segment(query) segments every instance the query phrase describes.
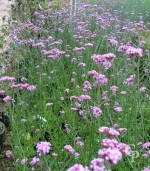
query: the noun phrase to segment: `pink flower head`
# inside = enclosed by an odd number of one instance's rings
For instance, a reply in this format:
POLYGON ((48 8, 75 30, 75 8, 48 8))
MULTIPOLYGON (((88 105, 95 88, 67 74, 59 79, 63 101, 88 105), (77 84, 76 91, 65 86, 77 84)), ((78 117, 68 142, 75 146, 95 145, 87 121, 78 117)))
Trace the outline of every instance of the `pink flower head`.
POLYGON ((143 54, 143 50, 140 48, 129 47, 126 51, 126 54, 131 56, 142 57, 143 56, 142 52, 143 54))
POLYGON ((139 90, 142 94, 146 93, 147 89, 146 87, 141 87, 139 90))
POLYGON ((92 43, 88 43, 84 45, 87 47, 93 47, 93 44, 92 43))
POLYGON ((7 96, 3 98, 3 102, 7 103, 12 101, 12 98, 9 96, 7 96))
POLYGON ((129 85, 129 86, 134 84, 135 79, 135 75, 131 75, 122 83, 128 85, 129 85))
POLYGON ((108 132, 108 134, 111 138, 115 138, 119 137, 120 133, 116 130, 112 128, 110 128, 108 132))
POLYGON ((116 40, 114 39, 116 38, 109 38, 106 40, 108 40, 111 46, 117 46, 118 45, 118 41, 116 40))
POLYGON ((142 144, 143 149, 147 149, 150 148, 150 142, 145 142, 147 143, 142 144))
POLYGON ((77 141, 76 144, 78 147, 83 147, 84 145, 85 144, 81 141, 77 141))
POLYGON ((5 91, 4 90, 0 90, 0 95, 4 95, 5 93, 5 91))
POLYGON ((113 128, 104 127, 100 127, 102 128, 99 128, 99 132, 103 134, 105 134, 112 138, 117 138, 120 134, 121 133, 113 128))
POLYGON ((34 158, 33 156, 31 163, 30 161, 30 165, 35 166, 39 164, 40 162, 40 158, 35 156, 34 158))
POLYGON ((92 70, 88 72, 88 75, 93 77, 98 74, 95 70, 92 70))
POLYGON ((115 60, 115 55, 111 53, 107 53, 109 54, 99 55, 94 55, 91 57, 94 62, 100 67, 102 67, 106 69, 109 69, 112 65, 114 58, 115 60))
POLYGON ((122 154, 119 150, 118 148, 111 148, 113 149, 110 148, 106 149, 105 147, 104 149, 100 149, 98 153, 100 157, 107 161, 108 162, 112 164, 117 164, 121 159, 122 161, 122 154))
POLYGON ((51 144, 48 142, 39 142, 36 146, 36 150, 39 156, 41 156, 45 155, 49 153, 51 144))
POLYGON ((92 86, 90 82, 89 81, 85 81, 83 85, 84 85, 84 91, 88 92, 89 91, 92 89, 92 86))
POLYGON ((26 90, 29 85, 28 84, 24 84, 20 83, 22 84, 13 84, 11 87, 11 89, 15 89, 18 88, 20 90, 26 90))
POLYGON ((115 55, 112 53, 107 53, 109 54, 104 54, 103 56, 106 60, 111 61, 113 61, 115 59, 115 55))
POLYGON ((98 107, 94 106, 93 108, 92 106, 92 112, 93 116, 97 118, 98 117, 101 115, 102 115, 102 110, 98 107))
POLYGON ((118 92, 118 87, 116 86, 112 86, 111 85, 110 90, 113 95, 116 95, 117 90, 118 92))
POLYGON ((122 154, 122 155, 127 156, 129 156, 131 153, 131 148, 127 145, 123 143, 119 143, 117 146, 120 151, 122 154))
POLYGON ((83 95, 79 96, 78 100, 79 98, 79 101, 86 101, 91 100, 91 97, 88 95, 83 95))
POLYGON ((79 68, 83 68, 87 65, 84 63, 79 63, 78 66, 79 68))
POLYGON ((36 90, 36 86, 32 85, 29 85, 27 88, 28 91, 35 91, 36 90))
POLYGON ((77 159, 78 159, 80 155, 78 152, 75 152, 74 156, 76 160, 77 159))
POLYGON ((70 145, 65 145, 64 147, 64 151, 65 150, 69 153, 74 155, 75 153, 75 152, 74 148, 70 145))
POLYGON ((108 80, 105 75, 104 75, 100 73, 96 73, 93 77, 95 79, 95 83, 101 85, 106 85, 108 81, 108 80))
POLYGON ((85 110, 80 110, 79 113, 80 117, 81 116, 85 119, 87 115, 87 111, 85 110))
POLYGON ((120 128, 117 130, 121 133, 123 133, 127 131, 127 128, 120 128))
POLYGON ((77 137, 75 138, 76 142, 76 145, 79 147, 83 147, 84 145, 85 144, 81 141, 81 137, 77 137))
POLYGON ((71 167, 68 169, 66 170, 69 171, 86 171, 84 167, 80 164, 75 164, 75 165, 71 167))
POLYGON ((76 112, 80 109, 77 108, 71 108, 71 111, 76 112))
POLYGON ((148 151, 142 155, 144 156, 142 157, 146 158, 150 157, 150 150, 148 151))
POLYGON ((71 130, 72 129, 70 129, 68 124, 65 124, 63 127, 65 132, 67 133, 65 134, 70 134, 71 130))
POLYGON ((45 55, 50 59, 55 60, 59 58, 61 56, 65 54, 65 51, 62 51, 56 48, 55 48, 51 50, 42 50, 41 52, 45 55))
POLYGON ((140 47, 144 47, 144 46, 146 43, 146 41, 142 40, 140 42, 139 40, 139 45, 140 47))
POLYGON ((92 169, 92 171, 106 171, 106 168, 104 164, 104 160, 100 158, 96 158, 92 160, 90 165, 90 169, 92 169))
POLYGON ((126 52, 126 50, 131 46, 125 45, 121 45, 120 47, 119 45, 118 52, 126 52))
POLYGON ((85 48, 83 47, 76 47, 72 50, 76 52, 81 52, 85 50, 85 48))
POLYGON ((107 134, 109 130, 109 127, 101 127, 98 129, 100 133, 105 134, 107 134))
POLYGON ((115 112, 119 113, 123 111, 121 106, 115 106, 114 109, 115 112))
POLYGON ((103 139, 102 142, 102 147, 107 148, 114 149, 112 148, 117 148, 118 142, 116 139, 103 139))
POLYGON ((7 158, 11 158, 12 156, 12 151, 8 150, 7 150, 5 154, 7 158))
POLYGON ((70 100, 72 101, 73 100, 78 100, 78 97, 76 96, 70 96, 70 100))
POLYGON ((142 52, 143 54, 143 50, 140 48, 135 48, 130 46, 126 51, 126 54, 132 56, 142 57, 143 56, 142 52))
POLYGON ((15 82, 16 80, 16 78, 14 77, 4 76, 0 78, 0 82, 15 82))
POLYGON ((28 160, 28 159, 25 158, 21 160, 21 165, 25 165, 28 160))

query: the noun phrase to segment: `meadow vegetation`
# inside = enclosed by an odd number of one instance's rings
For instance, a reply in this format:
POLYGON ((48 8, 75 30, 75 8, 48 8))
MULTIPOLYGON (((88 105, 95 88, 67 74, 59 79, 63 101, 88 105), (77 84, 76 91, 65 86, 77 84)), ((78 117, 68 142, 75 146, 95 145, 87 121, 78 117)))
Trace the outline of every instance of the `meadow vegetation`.
POLYGON ((4 111, 11 121, 11 132, 10 143, 12 147, 12 151, 7 151, 6 156, 14 161, 11 167, 18 171, 27 171, 31 170, 42 171, 132 171, 150 171, 150 72, 150 45, 149 34, 150 24, 147 20, 150 16, 148 7, 150 3, 148 0, 142 1, 135 0, 131 1, 105 0, 101 0, 98 2, 90 1, 88 2, 78 2, 76 8, 72 8, 68 5, 61 6, 57 4, 52 5, 46 1, 38 1, 34 2, 26 1, 24 5, 16 3, 13 7, 13 18, 11 22, 11 30, 10 37, 12 41, 9 51, 11 53, 8 59, 6 67, 6 73, 0 77, 0 95, 4 95, 2 103, 7 104, 7 108, 4 111))

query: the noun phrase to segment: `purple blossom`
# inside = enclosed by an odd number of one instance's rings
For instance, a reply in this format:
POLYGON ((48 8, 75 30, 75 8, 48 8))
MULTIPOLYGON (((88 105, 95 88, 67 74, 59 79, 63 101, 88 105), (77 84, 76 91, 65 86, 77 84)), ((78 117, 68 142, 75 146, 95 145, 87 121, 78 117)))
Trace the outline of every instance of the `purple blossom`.
POLYGON ((130 75, 123 83, 123 84, 128 85, 130 86, 134 84, 135 78, 135 73, 134 75, 130 75))
POLYGON ((80 164, 75 164, 75 165, 71 167, 68 169, 66 170, 69 171, 89 171, 80 164))
POLYGON ((50 149, 51 145, 49 142, 39 142, 36 146, 36 150, 38 155, 41 156, 48 154, 51 148, 50 149))
POLYGON ((64 147, 64 151, 65 150, 69 153, 74 155, 75 153, 75 152, 74 148, 70 145, 65 145, 64 147))
POLYGON ((93 108, 92 106, 92 112, 93 116, 97 118, 98 117, 102 115, 102 110, 98 107, 94 106, 93 108))
POLYGON ((12 101, 12 98, 9 96, 7 96, 3 98, 3 102, 7 103, 12 101))
POLYGON ((85 101, 91 100, 91 97, 88 95, 80 95, 78 99, 80 100, 78 101, 82 101, 80 102, 85 101))
POLYGON ((107 170, 104 164, 104 160, 100 158, 96 158, 92 160, 90 164, 90 169, 92 169, 92 171, 107 171, 107 170))
POLYGON ((15 82, 16 80, 16 78, 14 77, 4 76, 0 78, 0 82, 15 82))
POLYGON ((40 162, 40 158, 35 156, 36 157, 33 157, 31 162, 30 163, 31 166, 35 166, 39 164, 40 162))
POLYGON ((110 149, 112 148, 108 148, 106 149, 105 147, 104 149, 100 149, 98 153, 100 157, 107 161, 108 162, 112 164, 118 164, 118 162, 122 160, 122 154, 118 148, 114 148, 110 149))
POLYGON ((32 85, 28 85, 30 86, 27 86, 27 90, 30 91, 35 91, 37 89, 36 86, 32 85))
POLYGON ((150 142, 145 142, 147 143, 142 144, 143 149, 147 149, 150 148, 150 142))
POLYGON ((79 63, 78 66, 79 68, 83 68, 87 65, 84 63, 79 63))
POLYGON ((146 87, 141 87, 139 90, 142 94, 146 93, 147 89, 146 87))
POLYGON ((85 81, 83 85, 84 85, 84 87, 83 91, 88 92, 91 90, 92 90, 92 86, 90 82, 89 81, 85 81))
POLYGON ((100 67, 102 67, 106 69, 109 69, 112 65, 115 58, 115 55, 112 53, 107 53, 109 54, 99 55, 94 55, 91 57, 94 62, 100 67))
POLYGON ((81 52, 85 50, 85 48, 83 47, 78 48, 80 47, 78 47, 76 47, 72 50, 76 52, 81 52))
POLYGON ((21 165, 25 165, 28 160, 29 159, 25 158, 20 161, 21 163, 21 165))
POLYGON ((5 91, 4 90, 0 90, 0 95, 4 95, 5 93, 5 91))
POLYGON ((118 92, 118 87, 116 86, 112 86, 111 85, 110 90, 114 96, 115 95, 116 95, 117 90, 118 92))
POLYGON ((143 55, 143 50, 140 48, 129 47, 126 51, 126 54, 130 56, 142 57, 143 55))
POLYGON ((91 71, 89 71, 88 74, 94 78, 96 84, 102 85, 106 85, 108 81, 108 80, 105 75, 104 75, 93 70, 91 71))

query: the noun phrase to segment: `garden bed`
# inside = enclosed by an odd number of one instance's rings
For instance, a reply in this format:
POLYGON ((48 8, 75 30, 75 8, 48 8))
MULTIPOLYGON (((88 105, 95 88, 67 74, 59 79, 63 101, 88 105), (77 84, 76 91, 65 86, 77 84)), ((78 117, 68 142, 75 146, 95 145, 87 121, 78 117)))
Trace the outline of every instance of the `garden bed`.
POLYGON ((147 171, 150 165, 149 160, 150 119, 149 115, 150 109, 149 105, 150 75, 149 69, 150 57, 148 42, 144 35, 145 33, 149 32, 149 24, 141 16, 131 15, 130 10, 126 14, 117 9, 127 10, 127 5, 122 2, 102 1, 98 3, 86 3, 80 2, 74 9, 69 5, 65 5, 61 7, 58 4, 53 6, 45 6, 45 1, 42 3, 28 4, 26 0, 24 4, 20 9, 25 9, 26 13, 21 12, 21 18, 18 13, 17 4, 14 10, 14 18, 11 22, 11 30, 10 37, 12 41, 11 48, 11 58, 8 64, 9 67, 6 74, 0 78, 1 86, 1 93, 5 93, 6 97, 3 99, 3 103, 7 105, 6 115, 11 119, 11 135, 12 157, 15 162, 14 167, 16 171, 24 170, 51 171, 65 170, 70 171, 78 170, 81 171, 114 170, 121 171, 138 170, 147 171))

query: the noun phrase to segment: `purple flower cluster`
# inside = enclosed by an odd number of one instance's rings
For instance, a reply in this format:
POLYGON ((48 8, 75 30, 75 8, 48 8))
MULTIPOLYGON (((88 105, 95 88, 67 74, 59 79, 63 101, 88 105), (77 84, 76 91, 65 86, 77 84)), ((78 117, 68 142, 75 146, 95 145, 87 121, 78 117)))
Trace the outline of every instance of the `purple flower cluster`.
POLYGON ((10 82, 11 83, 16 81, 16 78, 14 77, 4 76, 0 78, 0 82, 10 82))
POLYGON ((98 117, 101 115, 102 115, 102 110, 98 107, 94 106, 93 108, 92 106, 92 112, 93 116, 97 118, 98 117))
POLYGON ((11 89, 16 89, 19 88, 17 89, 22 90, 35 91, 36 90, 36 86, 35 85, 23 84, 13 84, 11 87, 11 89))
POLYGON ((97 72, 94 70, 90 71, 87 73, 91 76, 93 76, 91 77, 95 80, 95 84, 102 85, 106 85, 108 81, 108 80, 105 75, 102 74, 97 72))
POLYGON ((49 153, 51 148, 51 144, 48 142, 39 142, 38 144, 37 142, 36 149, 37 153, 40 157, 41 156, 45 155, 49 153))
POLYGON ((107 53, 109 54, 99 55, 94 55, 92 56, 92 60, 100 67, 102 67, 106 69, 110 69, 108 68, 112 67, 113 62, 115 58, 115 55, 112 53, 107 53))
POLYGON ((117 130, 113 128, 105 127, 101 127, 100 129, 99 127, 99 132, 103 134, 107 135, 112 138, 116 138, 120 136, 120 132, 117 130))
POLYGON ((54 60, 58 59, 59 57, 65 54, 65 51, 62 51, 56 48, 55 48, 51 50, 42 50, 42 53, 47 56, 47 58, 54 60))
POLYGON ((143 56, 142 52, 144 51, 140 48, 129 47, 126 51, 126 54, 130 56, 141 57, 143 56))
POLYGON ((80 164, 75 164, 75 165, 71 167, 68 169, 66 170, 69 171, 90 171, 86 168, 85 168, 80 164))
POLYGON ((141 48, 137 48, 127 45, 121 45, 120 47, 119 45, 118 52, 124 53, 128 56, 135 57, 142 57, 143 55, 143 50, 141 48))

